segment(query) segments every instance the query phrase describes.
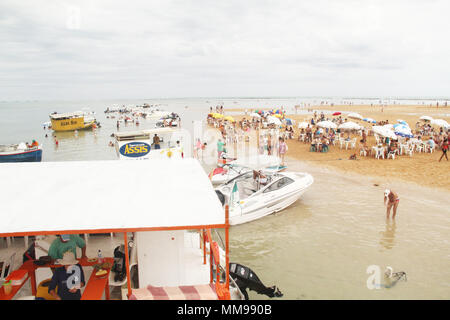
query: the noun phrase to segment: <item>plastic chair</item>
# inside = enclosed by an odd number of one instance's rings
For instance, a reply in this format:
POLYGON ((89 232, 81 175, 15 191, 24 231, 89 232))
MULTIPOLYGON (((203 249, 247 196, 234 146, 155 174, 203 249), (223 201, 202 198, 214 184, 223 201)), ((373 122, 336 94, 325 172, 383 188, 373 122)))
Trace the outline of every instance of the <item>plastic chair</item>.
POLYGON ((410 156, 411 157, 412 157, 414 149, 414 146, 411 145, 410 147, 405 150, 405 155, 409 154, 410 156))
POLYGON ((14 253, 10 255, 9 259, 6 259, 0 262, 2 264, 0 274, 0 281, 4 281, 13 270, 15 261, 15 257, 16 253, 14 253))
MULTIPOLYGON (((137 265, 137 248, 136 244, 132 241, 131 240, 132 245, 130 250, 130 254, 129 271, 131 272, 132 267, 136 265, 137 265)), ((115 272, 111 271, 110 270, 109 279, 109 286, 121 286, 127 283, 127 276, 125 275, 124 279, 121 281, 116 281, 114 280, 115 272)))
POLYGON ((315 146, 311 146, 310 148, 310 152, 316 152, 316 147, 315 146))
POLYGON ((357 148, 356 147, 356 138, 354 138, 351 142, 351 149, 357 148))
POLYGON ((394 161, 395 157, 396 152, 394 151, 390 151, 387 156, 387 159, 392 158, 394 161))
POLYGON ((380 148, 378 149, 377 149, 375 157, 377 158, 375 159, 379 159, 381 156, 384 160, 384 149, 380 148))
POLYGON ((360 151, 360 156, 367 156, 367 151, 365 149, 361 148, 360 151))

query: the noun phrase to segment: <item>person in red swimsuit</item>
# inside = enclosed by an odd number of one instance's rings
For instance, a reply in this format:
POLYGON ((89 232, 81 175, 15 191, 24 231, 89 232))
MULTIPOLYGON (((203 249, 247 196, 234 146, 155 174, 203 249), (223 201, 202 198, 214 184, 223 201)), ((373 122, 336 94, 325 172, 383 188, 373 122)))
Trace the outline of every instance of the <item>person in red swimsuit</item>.
POLYGON ((448 162, 447 152, 449 147, 448 139, 447 139, 443 141, 442 148, 442 152, 443 152, 439 160, 439 162, 441 161, 445 154, 445 158, 446 158, 448 162))
POLYGON ((388 189, 386 189, 384 193, 384 204, 388 206, 387 207, 386 218, 389 219, 390 213, 391 208, 393 208, 393 214, 392 218, 395 219, 396 214, 398 205, 399 203, 399 198, 397 194, 393 191, 388 189), (387 204, 386 202, 387 200, 387 204))

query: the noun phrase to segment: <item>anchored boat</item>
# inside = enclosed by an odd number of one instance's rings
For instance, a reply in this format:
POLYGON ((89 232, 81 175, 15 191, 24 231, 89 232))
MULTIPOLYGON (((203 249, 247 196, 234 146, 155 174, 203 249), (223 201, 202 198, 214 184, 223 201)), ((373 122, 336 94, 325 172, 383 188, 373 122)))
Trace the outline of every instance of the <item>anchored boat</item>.
POLYGON ((23 142, 19 144, 5 145, 0 145, 0 162, 40 162, 42 159, 42 146, 40 145, 28 146, 23 142))
POLYGON ((93 115, 82 111, 77 111, 70 113, 54 113, 49 115, 51 122, 51 128, 55 131, 70 131, 87 129, 91 128, 97 124, 96 120, 93 115))
POLYGON ((286 172, 282 172, 271 173, 253 170, 249 172, 244 172, 233 179, 215 189, 218 196, 224 206, 229 204, 230 208, 230 225, 241 224, 261 218, 267 215, 281 211, 298 200, 305 191, 310 187, 314 180, 312 176, 308 173, 286 172))

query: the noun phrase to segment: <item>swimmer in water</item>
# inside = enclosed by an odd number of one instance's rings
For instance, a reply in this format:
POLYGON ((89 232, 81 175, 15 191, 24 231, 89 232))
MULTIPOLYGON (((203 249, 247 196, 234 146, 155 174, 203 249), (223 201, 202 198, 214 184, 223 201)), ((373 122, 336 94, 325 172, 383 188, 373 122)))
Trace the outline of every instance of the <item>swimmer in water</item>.
POLYGON ((399 198, 397 194, 393 191, 388 189, 386 189, 384 193, 384 204, 388 206, 387 207, 386 218, 389 219, 390 215, 390 211, 392 207, 393 209, 393 214, 392 218, 395 219, 396 214, 398 205, 399 203, 399 198), (386 201, 386 200, 388 200, 387 204, 386 201))

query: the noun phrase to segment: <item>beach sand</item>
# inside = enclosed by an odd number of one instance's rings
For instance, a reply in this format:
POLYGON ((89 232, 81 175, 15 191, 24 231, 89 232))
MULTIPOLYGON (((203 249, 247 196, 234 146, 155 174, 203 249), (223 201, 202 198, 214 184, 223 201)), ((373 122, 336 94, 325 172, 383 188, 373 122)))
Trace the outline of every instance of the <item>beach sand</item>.
MULTIPOLYGON (((310 145, 296 140, 298 136, 298 129, 295 128, 295 139, 287 140, 288 148, 287 157, 308 162, 349 173, 355 173, 372 177, 373 182, 385 185, 395 181, 408 181, 424 186, 450 190, 450 162, 444 157, 442 161, 438 162, 442 153, 439 149, 433 153, 414 153, 412 157, 405 155, 393 159, 378 160, 373 157, 364 157, 359 155, 359 144, 360 136, 350 135, 357 138, 356 149, 340 149, 339 145, 331 146, 328 153, 309 152, 310 145), (357 160, 349 160, 349 156, 356 153, 357 160)), ((308 109, 317 110, 319 115, 321 110, 351 112, 358 112, 364 117, 369 117, 378 121, 387 120, 391 123, 396 123, 398 118, 407 122, 413 130, 421 115, 428 115, 437 119, 443 119, 450 123, 450 107, 442 107, 394 105, 384 106, 382 111, 380 106, 361 105, 341 106, 322 105, 310 107, 308 109)), ((300 114, 291 114, 288 109, 287 116, 299 122, 311 119, 312 115, 300 114)), ((375 138, 371 135, 368 139, 369 149, 375 144, 375 138)), ((367 122, 347 119, 368 127, 367 122)), ((233 116, 237 121, 246 116, 233 116)), ((331 118, 331 114, 325 116, 331 118)))

